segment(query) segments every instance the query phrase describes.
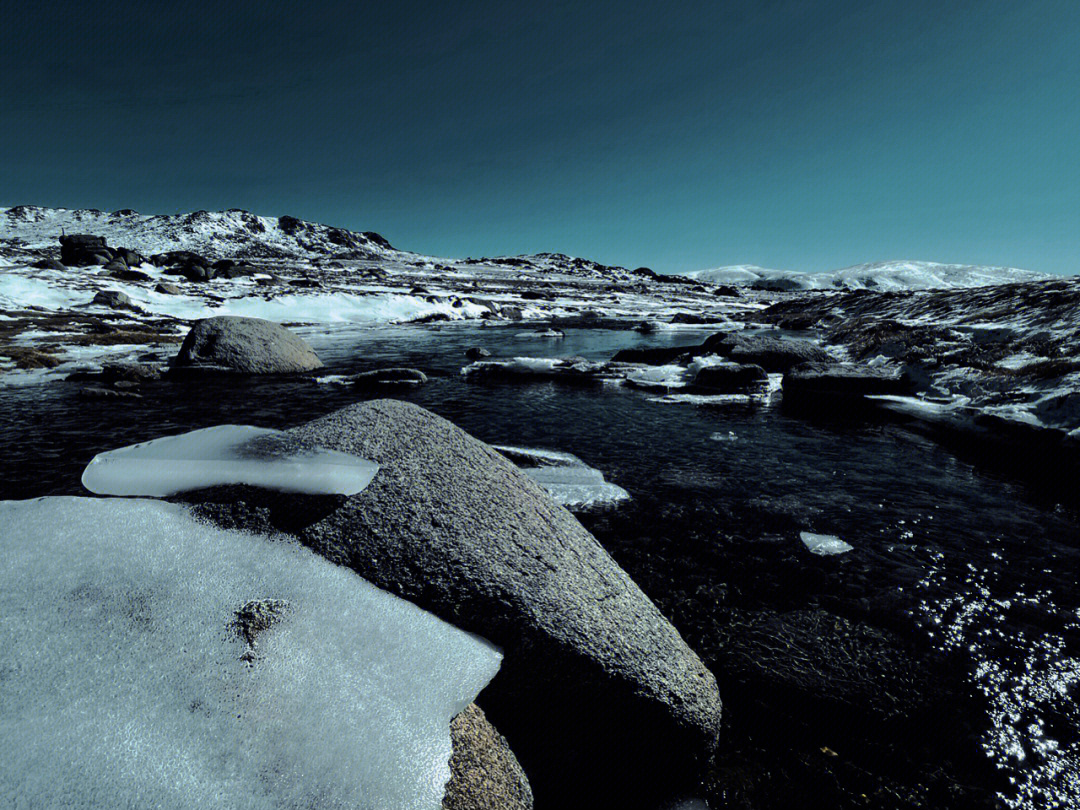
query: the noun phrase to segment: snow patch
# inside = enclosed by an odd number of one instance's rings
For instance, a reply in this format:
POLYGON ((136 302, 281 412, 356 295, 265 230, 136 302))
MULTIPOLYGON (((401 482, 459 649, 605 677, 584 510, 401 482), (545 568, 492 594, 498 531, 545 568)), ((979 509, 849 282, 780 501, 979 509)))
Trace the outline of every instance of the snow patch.
POLYGON ((0 806, 13 807, 115 808, 140 807, 254 810, 313 807, 439 808, 449 774, 450 720, 470 703, 496 672, 502 655, 487 642, 463 632, 297 545, 219 529, 195 522, 181 506, 156 501, 53 497, 0 503, 0 519, 5 527, 5 561, 0 579, 0 737, 11 742, 0 761, 0 806), (239 607, 269 598, 286 607, 277 623, 258 635, 253 657, 234 625, 239 607))

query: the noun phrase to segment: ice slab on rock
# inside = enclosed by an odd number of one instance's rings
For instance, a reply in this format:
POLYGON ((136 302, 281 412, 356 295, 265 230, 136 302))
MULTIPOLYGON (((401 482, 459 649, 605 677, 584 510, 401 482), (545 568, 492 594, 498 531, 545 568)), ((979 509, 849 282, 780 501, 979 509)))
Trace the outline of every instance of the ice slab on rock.
POLYGON ((378 464, 343 452, 301 445, 282 431, 246 426, 223 425, 165 437, 98 454, 83 472, 82 483, 91 492, 108 495, 162 497, 189 490, 228 484, 245 484, 291 492, 352 495, 364 489, 378 470, 378 464))
POLYGON ((629 499, 630 495, 625 489, 606 481, 601 471, 590 467, 574 455, 555 451, 507 446, 495 446, 497 450, 520 468, 522 472, 546 489, 553 499, 567 508, 579 510, 612 505, 629 499))
POLYGON ((493 646, 378 588, 298 545, 197 524, 181 506, 157 501, 52 497, 0 503, 0 518, 5 528, 5 560, 0 579, 0 738, 11 742, 0 759, 0 806, 87 808, 146 807, 211 810, 384 807, 438 810, 449 775, 450 719, 466 707, 497 671, 501 656, 493 646), (255 599, 287 602, 282 619, 259 635, 254 660, 241 659, 248 645, 232 625, 240 608, 255 599))
POLYGON ((853 547, 836 536, 802 531, 799 535, 801 540, 808 550, 815 554, 822 555, 832 555, 844 553, 853 550, 853 547))

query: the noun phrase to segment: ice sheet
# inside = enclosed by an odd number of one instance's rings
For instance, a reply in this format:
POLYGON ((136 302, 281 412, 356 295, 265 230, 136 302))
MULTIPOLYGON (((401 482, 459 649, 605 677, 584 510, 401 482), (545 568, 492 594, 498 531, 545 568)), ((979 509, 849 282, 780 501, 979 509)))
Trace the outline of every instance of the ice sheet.
POLYGON ((378 471, 378 464, 338 451, 300 446, 281 431, 248 426, 222 425, 157 439, 102 453, 94 457, 83 473, 82 483, 91 492, 108 495, 162 497, 195 489, 228 484, 244 484, 291 492, 352 495, 364 489, 378 471))

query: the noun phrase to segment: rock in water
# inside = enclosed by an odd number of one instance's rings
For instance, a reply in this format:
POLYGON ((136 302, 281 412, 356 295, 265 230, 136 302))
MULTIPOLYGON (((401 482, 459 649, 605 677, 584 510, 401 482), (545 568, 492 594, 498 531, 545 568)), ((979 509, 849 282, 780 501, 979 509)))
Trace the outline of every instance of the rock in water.
POLYGON ((722 333, 707 338, 700 348, 704 351, 711 351, 740 363, 759 365, 768 372, 783 372, 796 365, 806 362, 829 362, 833 359, 819 346, 808 341, 791 339, 787 340, 769 336, 752 336, 748 337, 736 334, 722 333))
POLYGON ((323 363, 304 340, 278 324, 257 318, 233 316, 217 316, 195 322, 173 361, 173 370, 211 370, 253 374, 288 373, 306 372, 324 367, 323 363))
POLYGON ((505 649, 504 669, 484 694, 482 705, 522 759, 537 790, 556 790, 581 778, 600 793, 631 787, 634 774, 653 783, 669 768, 679 768, 714 749, 722 709, 714 677, 653 604, 575 518, 497 452, 440 417, 409 403, 380 400, 348 407, 288 432, 303 441, 369 458, 381 466, 369 487, 299 533, 302 540, 333 560, 352 567, 374 583, 416 603, 464 629, 483 635, 505 649))
POLYGON ((864 395, 898 395, 910 392, 910 383, 899 375, 871 367, 829 363, 804 363, 789 369, 783 377, 783 404, 786 409, 808 412, 828 413, 840 417, 849 417, 859 409, 870 409, 873 405, 864 402, 864 395))
POLYGON ((696 371, 692 384, 693 388, 722 393, 730 393, 741 392, 768 384, 768 374, 758 365, 744 365, 732 362, 720 362, 700 365, 696 369, 691 365, 691 369, 696 371))
POLYGON ((486 718, 482 710, 472 703, 451 722, 450 729, 453 751, 450 761, 451 777, 446 787, 443 803, 443 810, 531 810, 533 803, 532 792, 524 771, 505 740, 486 718))

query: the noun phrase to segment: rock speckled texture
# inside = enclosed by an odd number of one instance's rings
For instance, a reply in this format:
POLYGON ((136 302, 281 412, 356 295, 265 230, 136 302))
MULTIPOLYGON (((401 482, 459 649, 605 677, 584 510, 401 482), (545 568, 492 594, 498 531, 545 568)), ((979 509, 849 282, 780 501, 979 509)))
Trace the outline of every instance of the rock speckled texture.
POLYGON ((290 431, 302 441, 359 455, 380 463, 380 471, 369 487, 298 532, 301 539, 329 558, 350 567, 375 584, 412 601, 460 627, 490 639, 505 650, 504 666, 479 701, 526 765, 537 791, 572 783, 576 773, 598 791, 631 785, 637 775, 652 782, 714 749, 722 708, 713 676, 653 604, 572 515, 498 453, 445 420, 412 404, 380 399, 347 408, 290 431))
POLYGON ((533 795, 525 773, 506 741, 490 723, 481 709, 475 704, 471 704, 450 723, 450 729, 453 752, 450 760, 451 778, 447 785, 443 802, 443 810, 530 810, 533 806, 533 795))

